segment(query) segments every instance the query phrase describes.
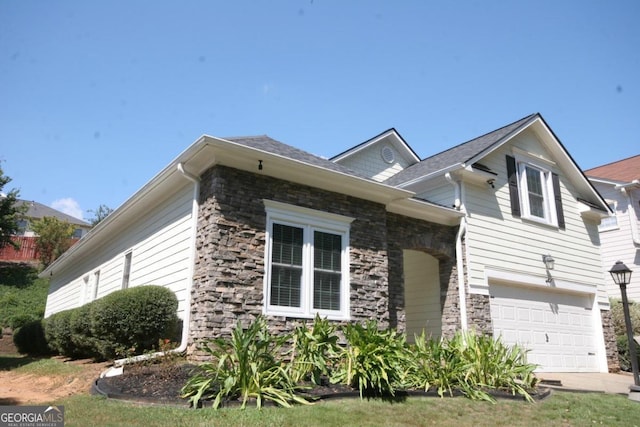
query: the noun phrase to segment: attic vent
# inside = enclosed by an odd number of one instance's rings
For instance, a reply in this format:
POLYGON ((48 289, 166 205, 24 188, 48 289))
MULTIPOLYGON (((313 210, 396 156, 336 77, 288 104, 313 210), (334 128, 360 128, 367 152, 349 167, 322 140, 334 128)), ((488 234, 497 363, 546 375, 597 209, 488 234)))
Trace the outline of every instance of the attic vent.
POLYGON ((395 154, 393 149, 389 146, 384 146, 381 150, 381 156, 382 158, 385 162, 390 164, 394 162, 395 158, 395 154))

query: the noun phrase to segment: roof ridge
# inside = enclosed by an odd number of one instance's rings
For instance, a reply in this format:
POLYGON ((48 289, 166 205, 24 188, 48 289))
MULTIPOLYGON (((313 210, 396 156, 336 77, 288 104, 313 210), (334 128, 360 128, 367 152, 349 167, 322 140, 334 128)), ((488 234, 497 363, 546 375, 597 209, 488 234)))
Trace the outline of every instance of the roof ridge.
POLYGON ((518 120, 512 122, 499 128, 485 133, 476 137, 470 139, 432 155, 424 158, 421 161, 427 160, 434 157, 438 156, 442 154, 460 147, 471 142, 487 136, 491 134, 496 133, 504 129, 517 123, 525 121, 535 116, 539 116, 539 113, 532 113, 518 120))

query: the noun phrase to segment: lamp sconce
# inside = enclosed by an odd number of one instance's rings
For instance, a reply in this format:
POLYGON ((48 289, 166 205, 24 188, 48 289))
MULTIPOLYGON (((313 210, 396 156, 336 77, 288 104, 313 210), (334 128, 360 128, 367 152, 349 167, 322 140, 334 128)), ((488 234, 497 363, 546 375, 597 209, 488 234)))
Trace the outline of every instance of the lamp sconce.
POLYGON ((486 181, 486 183, 493 189, 495 189, 495 185, 494 185, 496 180, 493 178, 491 178, 486 181))
POLYGON ((549 254, 545 254, 547 255, 542 255, 542 260, 545 265, 547 276, 546 282, 550 285, 553 280, 550 271, 554 269, 554 265, 555 261, 553 257, 549 254))
POLYGON ((262 162, 264 161, 260 160, 259 159, 258 170, 263 170, 263 166, 262 162))

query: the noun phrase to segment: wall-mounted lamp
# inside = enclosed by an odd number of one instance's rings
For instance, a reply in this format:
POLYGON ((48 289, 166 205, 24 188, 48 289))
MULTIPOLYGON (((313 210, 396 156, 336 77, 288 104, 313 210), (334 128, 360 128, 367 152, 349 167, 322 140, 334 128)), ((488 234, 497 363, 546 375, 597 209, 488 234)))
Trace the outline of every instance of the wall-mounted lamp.
POLYGON ((259 160, 258 169, 259 170, 263 170, 263 167, 262 160, 259 160))
POLYGON ((546 269, 547 277, 546 282, 550 285, 552 284, 553 280, 552 276, 550 271, 554 269, 554 265, 555 261, 553 257, 551 255, 547 254, 548 255, 542 255, 542 259, 546 269))
POLYGON ((486 181, 489 186, 491 186, 492 189, 495 189, 495 185, 494 185, 496 180, 493 178, 491 178, 486 181))
POLYGON ((553 270, 555 261, 553 257, 551 255, 547 254, 542 256, 543 263, 545 264, 545 268, 548 270, 553 270))

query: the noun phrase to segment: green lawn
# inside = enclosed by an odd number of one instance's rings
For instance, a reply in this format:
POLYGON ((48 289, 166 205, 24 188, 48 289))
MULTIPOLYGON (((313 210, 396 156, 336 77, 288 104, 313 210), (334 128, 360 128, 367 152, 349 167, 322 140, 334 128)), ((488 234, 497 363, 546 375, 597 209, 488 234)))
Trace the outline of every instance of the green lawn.
POLYGON ((143 406, 92 396, 75 396, 55 403, 65 406, 65 426, 139 426, 143 427, 164 426, 380 426, 581 426, 593 425, 614 426, 640 426, 640 403, 630 401, 624 396, 595 393, 578 393, 554 392, 547 399, 534 404, 512 401, 500 401, 496 404, 473 401, 461 397, 451 398, 410 398, 401 403, 392 403, 375 400, 344 399, 328 401, 310 406, 301 406, 288 409, 269 407, 260 410, 221 409, 217 411, 210 409, 193 410, 181 408, 143 406))
MULTIPOLYGON (((205 409, 195 410, 179 407, 145 406, 88 395, 76 395, 50 403, 65 406, 65 426, 129 426, 133 427, 176 426, 383 426, 592 426, 640 426, 640 403, 629 400, 626 396, 598 393, 574 393, 553 391, 549 397, 536 403, 527 403, 523 401, 501 400, 494 404, 481 401, 472 401, 466 398, 410 397, 406 401, 393 403, 376 400, 343 399, 326 401, 309 406, 299 406, 288 408, 267 407, 261 410, 232 408, 219 410, 205 409)), ((71 366, 56 359, 41 359, 3 354, 0 358, 0 371, 13 371, 38 375, 73 375, 86 368, 71 366)))

